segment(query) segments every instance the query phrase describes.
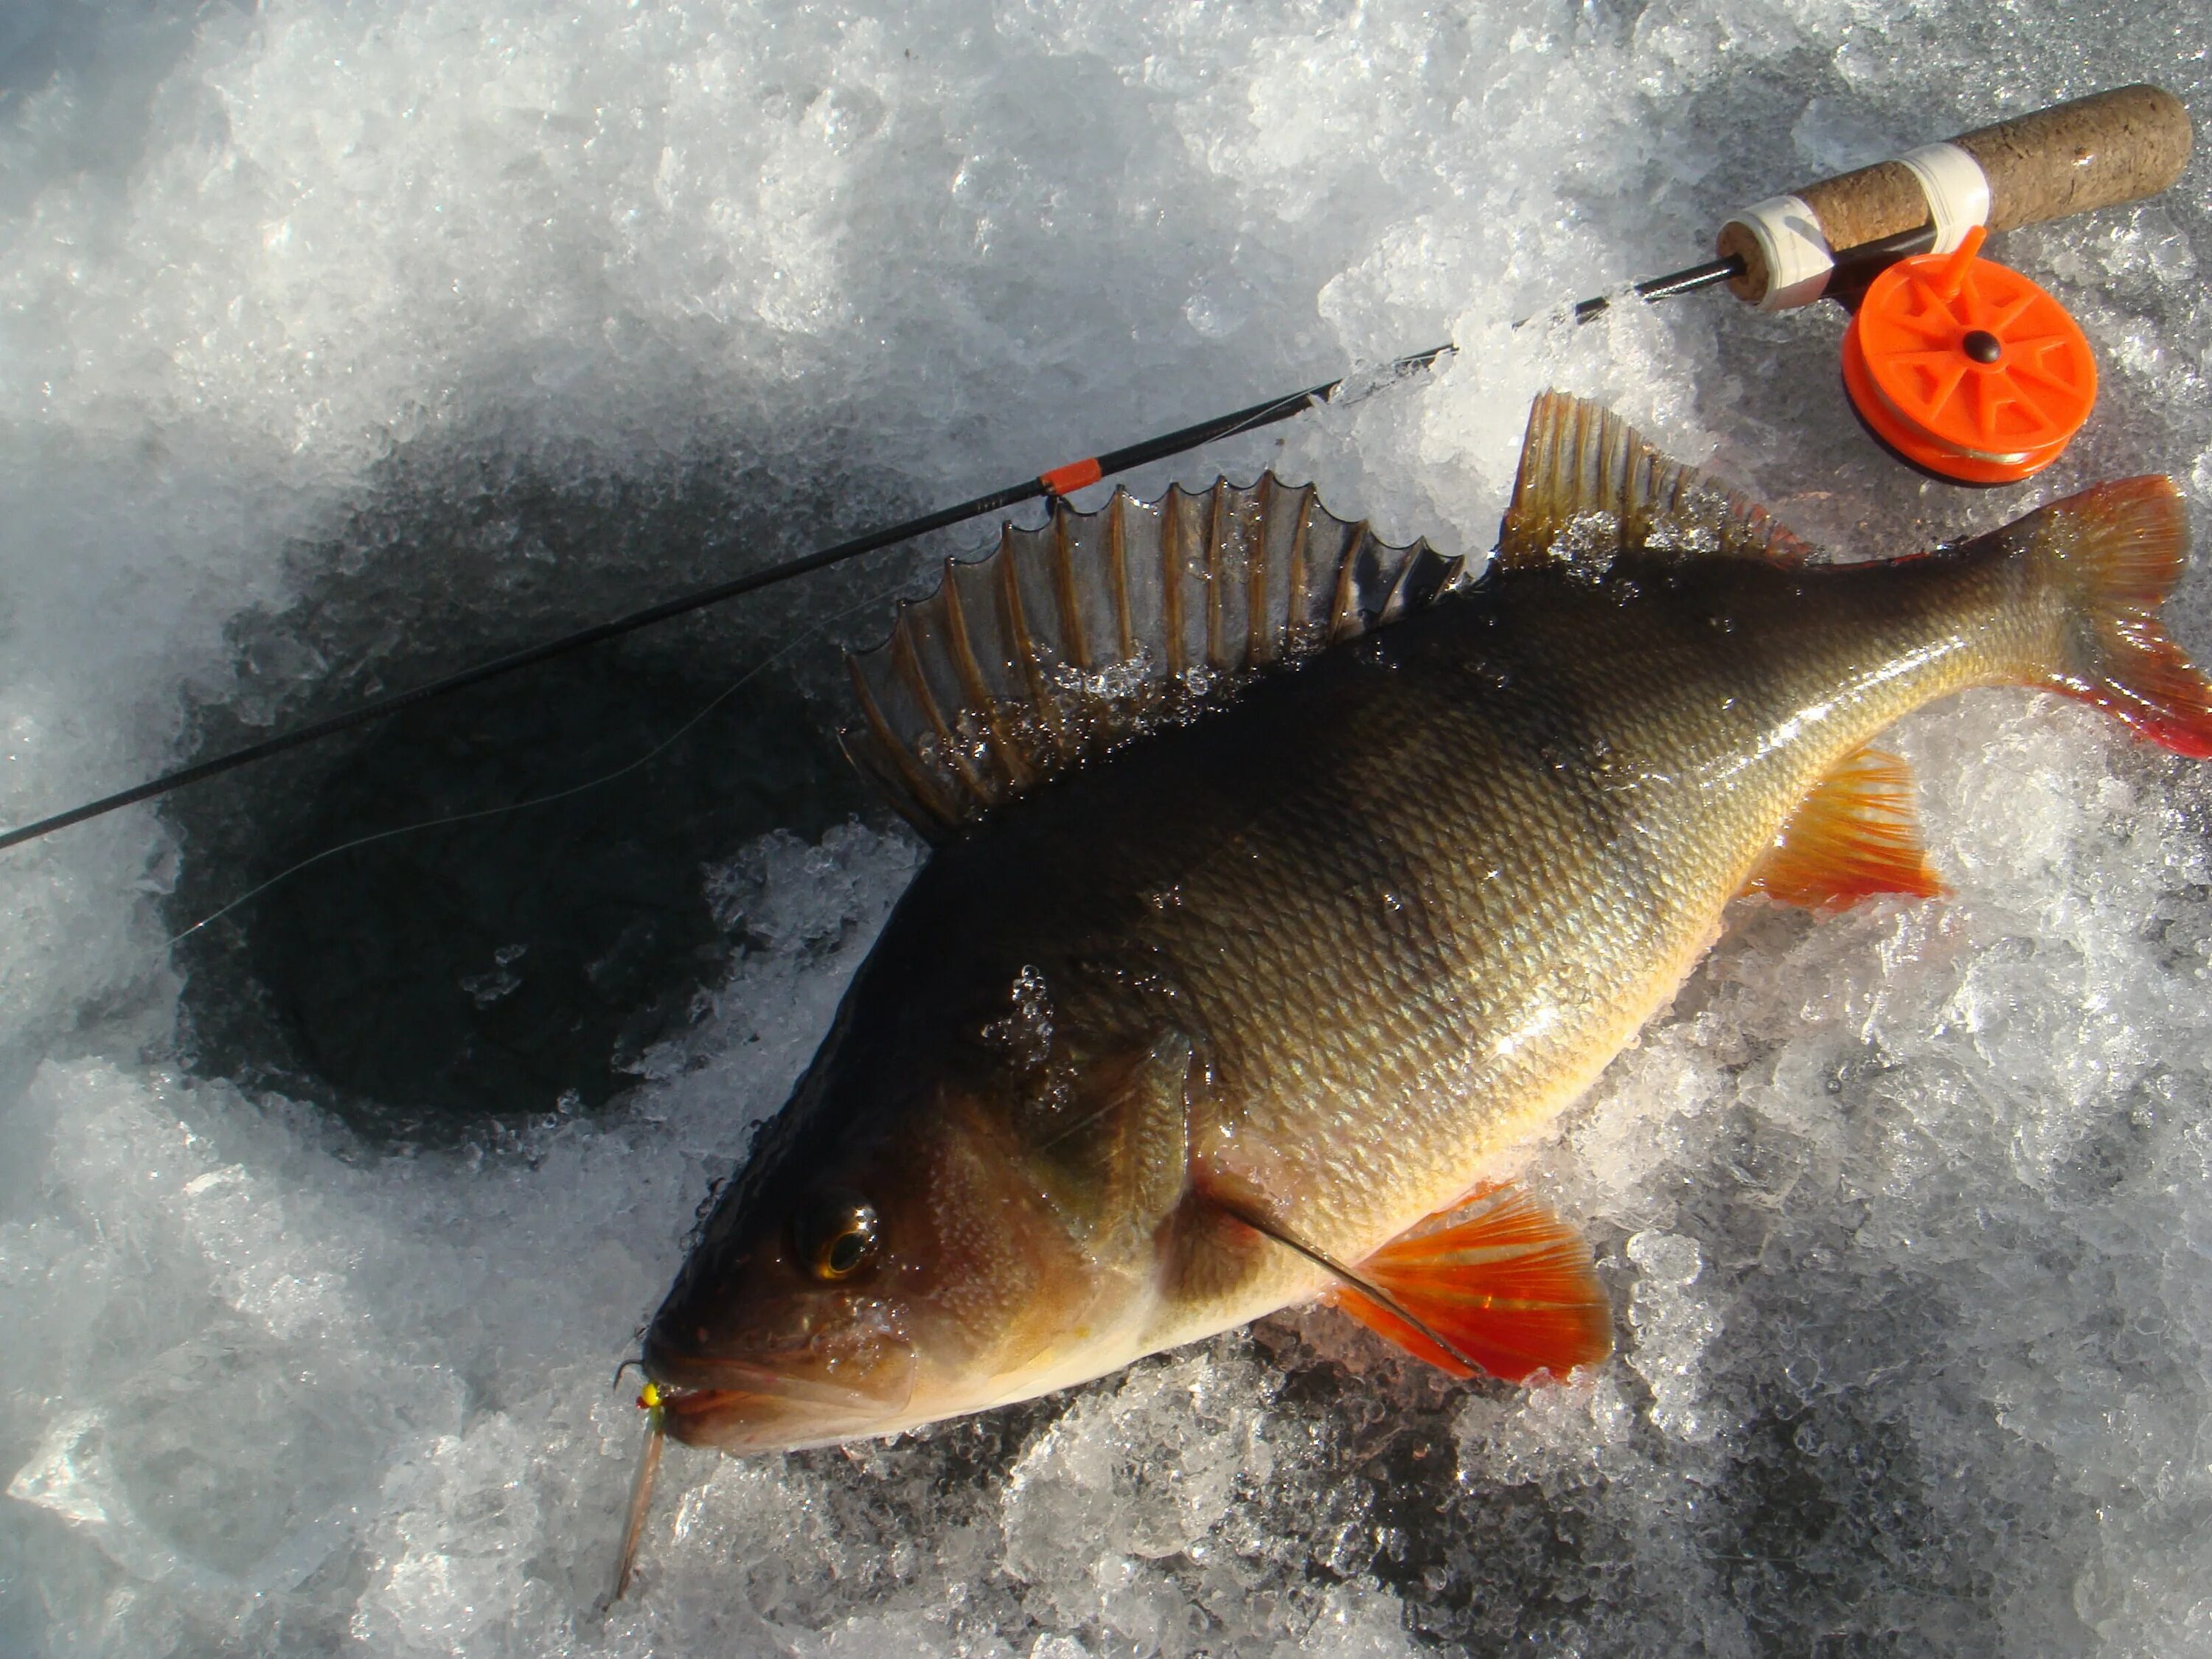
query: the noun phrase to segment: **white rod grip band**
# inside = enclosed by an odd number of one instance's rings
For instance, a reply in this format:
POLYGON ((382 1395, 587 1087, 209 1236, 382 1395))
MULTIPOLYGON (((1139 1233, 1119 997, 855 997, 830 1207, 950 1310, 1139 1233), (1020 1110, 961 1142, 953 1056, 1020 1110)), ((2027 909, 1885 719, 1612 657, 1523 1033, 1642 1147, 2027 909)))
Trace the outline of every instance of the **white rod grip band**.
POLYGON ((1939 143, 1921 147, 1895 158, 1914 175, 1927 202, 1935 232, 1934 253, 1946 253, 1957 249, 1969 228, 1989 222, 1992 198, 1987 177, 1975 157, 1954 143, 1939 143))
POLYGON ((1808 305, 1820 299, 1834 266, 1833 255, 1817 216, 1803 200, 1791 194, 1760 202, 1735 216, 1728 223, 1742 226, 1757 242, 1769 275, 1766 289, 1758 308, 1771 312, 1808 305))

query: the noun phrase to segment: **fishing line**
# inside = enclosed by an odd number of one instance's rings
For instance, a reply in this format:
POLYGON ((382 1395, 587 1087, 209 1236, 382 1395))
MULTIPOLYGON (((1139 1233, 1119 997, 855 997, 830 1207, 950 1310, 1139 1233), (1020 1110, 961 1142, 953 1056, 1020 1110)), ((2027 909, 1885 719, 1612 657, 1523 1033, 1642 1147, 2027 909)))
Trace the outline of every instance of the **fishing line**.
MULTIPOLYGON (((0 835, 0 851, 392 714, 410 707, 890 546, 1040 497, 1060 498, 1105 477, 1292 417, 1346 384, 1341 377, 1119 449, 1065 465, 946 508, 867 532, 864 535, 503 656, 428 684, 376 699, 276 736, 191 765, 0 835)), ((1455 349, 1448 344, 1397 360, 1385 372, 1401 375, 1428 365, 1455 349)))
POLYGON ((896 596, 901 589, 894 586, 826 617, 730 683, 651 749, 611 772, 538 797, 453 814, 378 831, 326 848, 278 872, 194 923, 163 944, 167 951, 307 868, 344 853, 416 832, 489 818, 550 805, 594 790, 646 767, 680 741, 739 690, 803 646, 811 643, 846 617, 896 596))

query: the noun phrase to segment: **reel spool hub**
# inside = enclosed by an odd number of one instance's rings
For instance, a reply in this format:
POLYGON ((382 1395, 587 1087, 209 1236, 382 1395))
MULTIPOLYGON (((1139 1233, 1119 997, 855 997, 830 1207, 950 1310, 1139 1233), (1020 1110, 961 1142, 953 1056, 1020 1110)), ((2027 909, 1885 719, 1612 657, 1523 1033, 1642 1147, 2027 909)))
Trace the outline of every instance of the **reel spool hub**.
POLYGON ((1989 486, 2023 480, 2055 459, 2086 421, 2095 399, 2098 372, 2082 331, 2057 301, 2026 276, 1977 256, 1984 232, 1976 226, 1952 252, 1907 258, 1887 268, 1870 283, 1844 337, 1842 374, 1851 401, 1870 432, 1909 462, 1948 480, 1989 486))

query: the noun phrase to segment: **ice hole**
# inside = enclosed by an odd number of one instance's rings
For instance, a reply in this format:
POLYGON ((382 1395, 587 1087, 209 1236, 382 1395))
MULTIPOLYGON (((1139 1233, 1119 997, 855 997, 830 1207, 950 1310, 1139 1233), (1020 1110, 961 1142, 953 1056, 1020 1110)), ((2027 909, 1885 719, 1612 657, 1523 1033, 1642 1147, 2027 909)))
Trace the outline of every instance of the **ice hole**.
MULTIPOLYGON (((327 746, 286 756, 172 797, 164 807, 185 851, 164 915, 181 933, 273 877, 282 879, 184 941, 185 1047, 198 1072, 331 1103, 388 1135, 451 1139, 501 1115, 600 1107, 633 1081, 639 1056, 689 1022, 697 994, 725 971, 731 945, 703 873, 773 828, 812 838, 857 812, 884 817, 835 746, 836 708, 800 686, 836 659, 834 634, 784 652, 770 605, 605 644, 404 711, 327 746)), ((356 693, 399 690, 781 555, 837 520, 793 512, 787 486, 730 469, 668 479, 568 475, 475 463, 477 490, 419 489, 428 459, 404 464, 334 545, 302 550, 298 563, 314 574, 291 605, 241 614, 232 625, 237 682, 198 711, 202 756, 295 725, 356 693)), ((856 626, 881 625, 864 599, 856 626)))

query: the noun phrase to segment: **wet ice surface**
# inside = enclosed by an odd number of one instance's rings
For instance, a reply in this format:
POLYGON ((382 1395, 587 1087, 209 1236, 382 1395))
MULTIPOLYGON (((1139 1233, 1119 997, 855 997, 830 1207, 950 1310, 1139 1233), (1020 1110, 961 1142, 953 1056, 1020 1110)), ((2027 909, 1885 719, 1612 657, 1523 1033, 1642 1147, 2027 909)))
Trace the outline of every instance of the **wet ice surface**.
MULTIPOLYGON (((1592 1233, 1620 1311, 1620 1354, 1598 1374, 1534 1393, 1444 1385, 1320 1313, 1287 1316, 1054 1399, 890 1444, 744 1462, 673 1453, 636 1598, 599 1613, 638 1420, 610 1373, 672 1273, 693 1207, 796 1074, 916 854, 879 824, 744 837, 698 855, 715 930, 695 1018, 625 1058, 636 1088, 604 1110, 483 1114, 416 1142, 356 1130, 331 1090, 198 1066, 191 998, 224 978, 223 956, 168 957, 164 892, 222 897, 276 785, 88 825, 0 862, 1 1650, 29 1653, 1396 1654, 1432 1642, 1550 1653, 2212 1651, 2212 1206, 2206 784, 2071 707, 1991 692, 1927 711, 1903 730, 1951 900, 1821 921, 1747 907, 1674 1009, 1529 1158, 1531 1180, 1592 1233)), ((250 732, 755 557, 1449 335, 1470 349, 1432 379, 1147 475, 1145 487, 1274 463, 1393 537, 1487 545, 1529 394, 1550 382, 1611 398, 1670 447, 1753 488, 1811 538, 1869 553, 1984 526, 2087 478, 2163 469, 2184 481, 2201 542, 2212 491, 2207 166, 2160 203, 2002 241, 2088 329, 2106 379, 2092 428, 2044 481, 1981 495, 1923 484, 1870 451, 1841 408, 1832 314, 1764 318, 1709 296, 1575 333, 1508 325, 1552 301, 1686 263, 1725 210, 1811 175, 2059 97, 2150 77, 2211 113, 2195 9, 1741 4, 1314 8, 1023 3, 772 9, 574 3, 487 25, 478 7, 16 7, 0 27, 2 817, 13 823, 173 763, 197 731, 250 732)), ((830 623, 784 672, 826 693, 836 635, 866 637, 919 562, 893 559, 696 635, 687 673, 830 623)), ((501 1005, 553 941, 490 936, 450 994, 501 1005)), ((2178 606, 2184 636, 2212 653, 2199 585, 2178 606)))

